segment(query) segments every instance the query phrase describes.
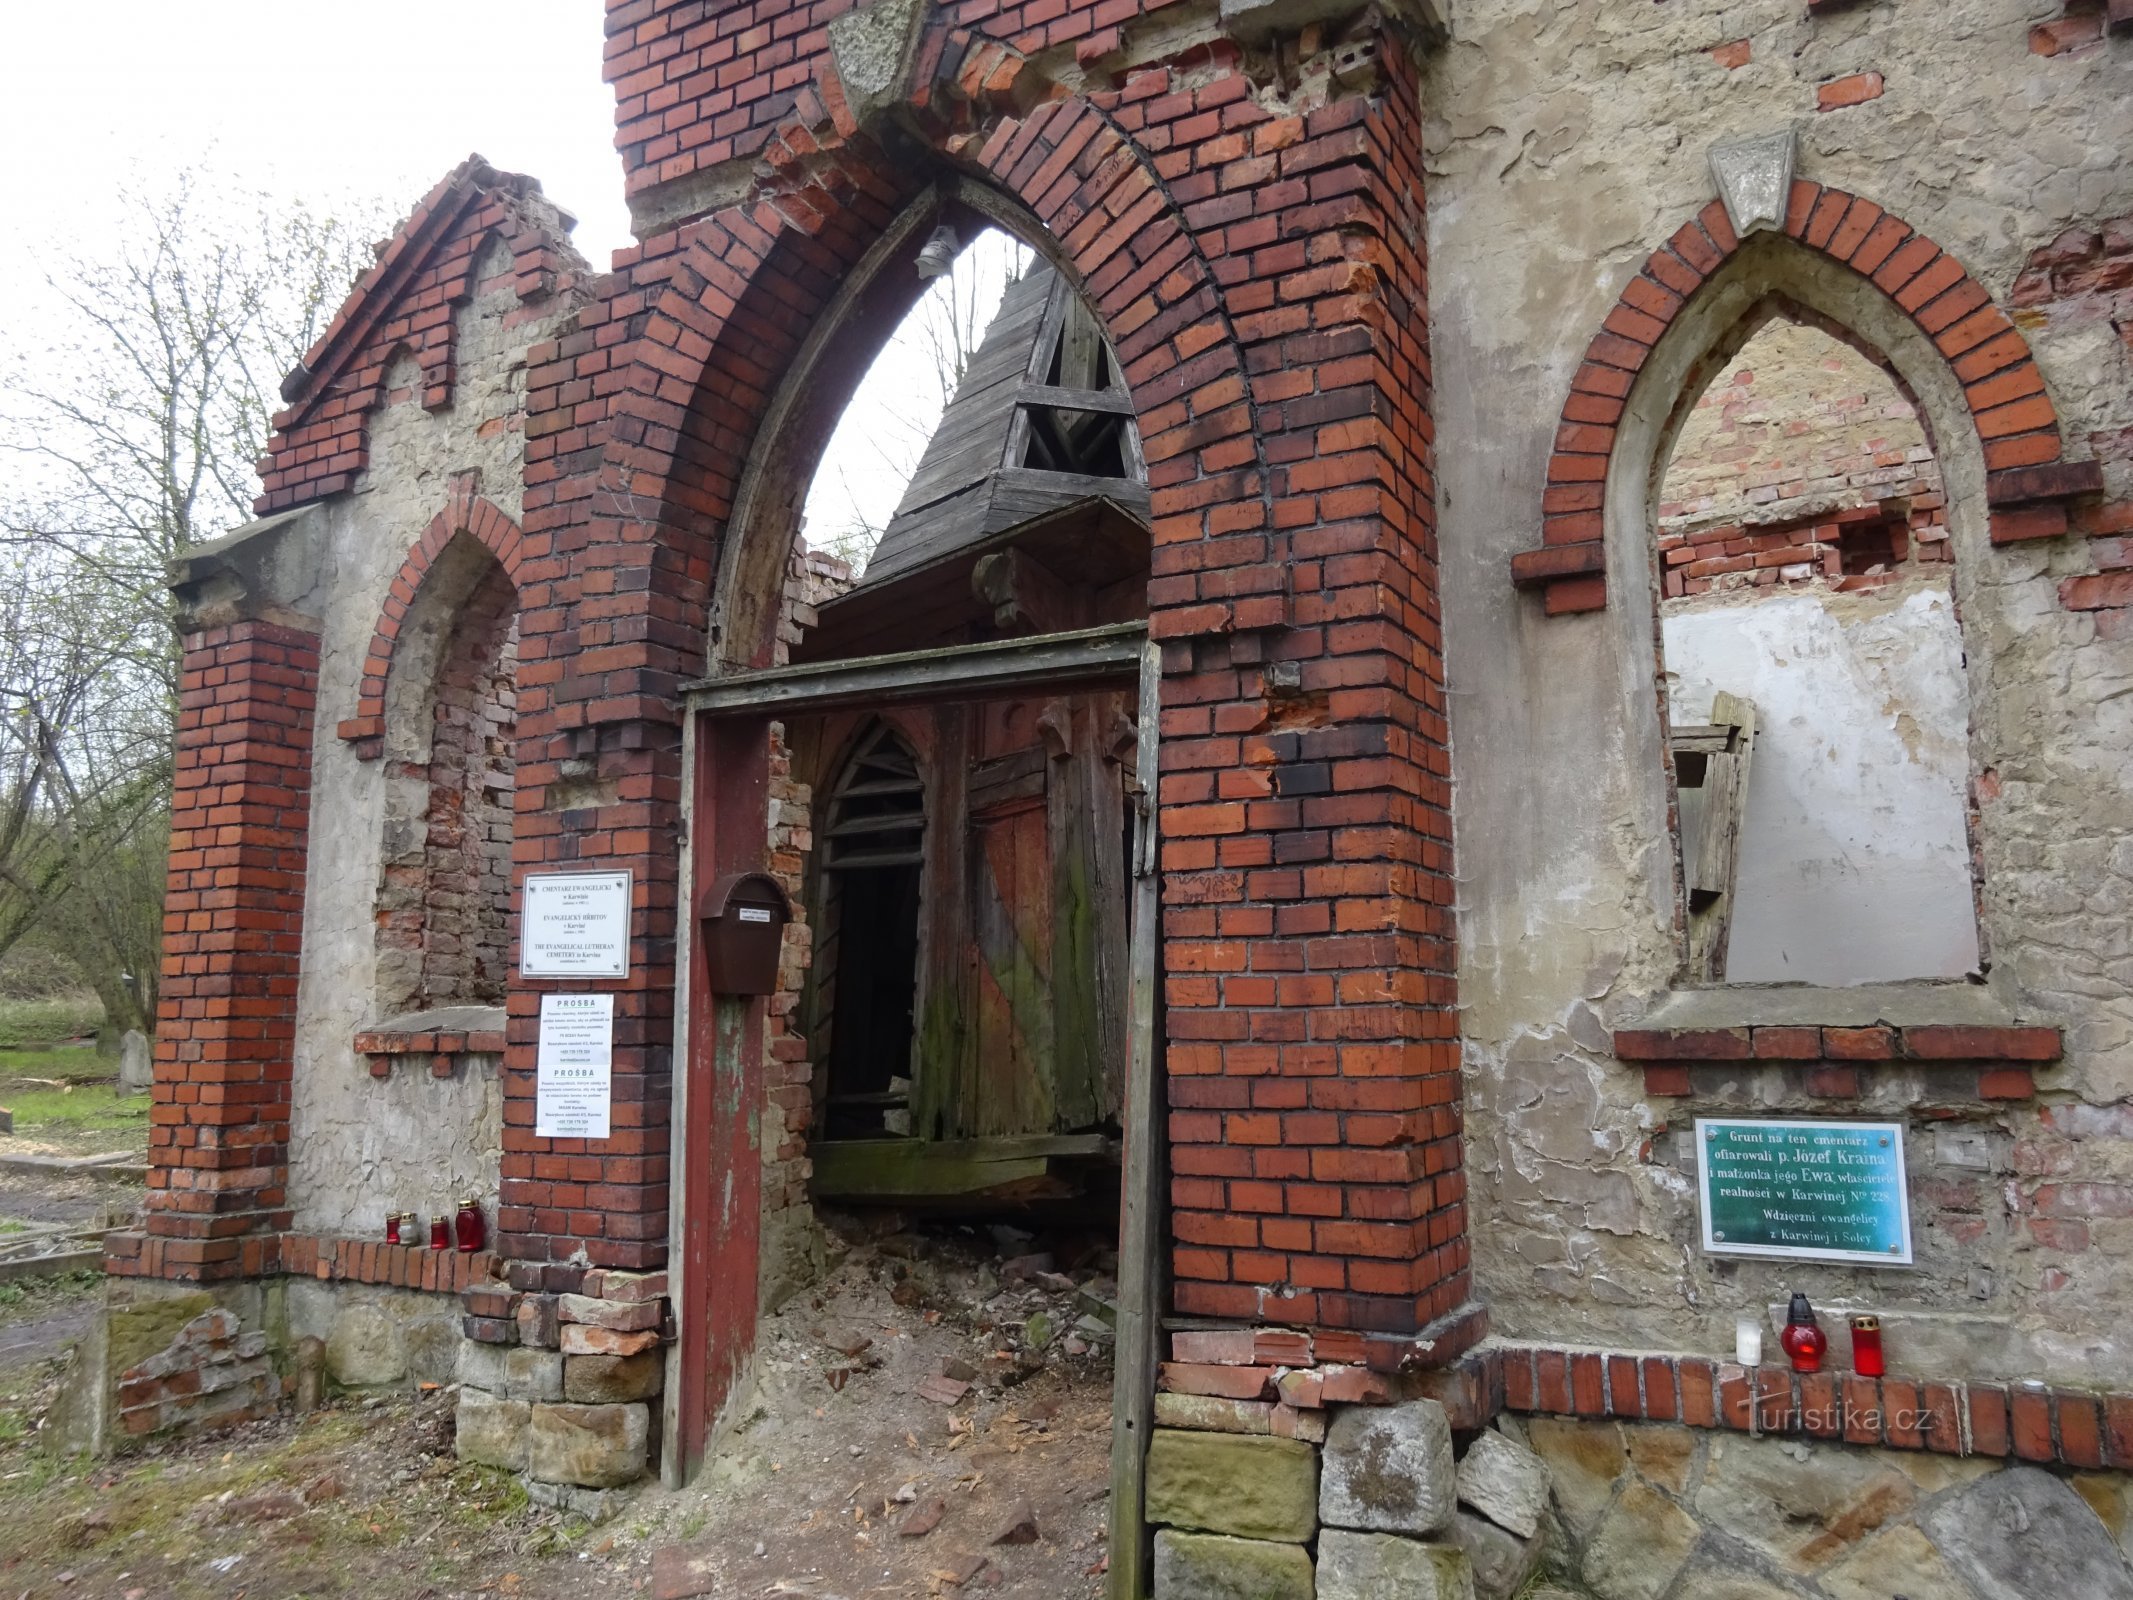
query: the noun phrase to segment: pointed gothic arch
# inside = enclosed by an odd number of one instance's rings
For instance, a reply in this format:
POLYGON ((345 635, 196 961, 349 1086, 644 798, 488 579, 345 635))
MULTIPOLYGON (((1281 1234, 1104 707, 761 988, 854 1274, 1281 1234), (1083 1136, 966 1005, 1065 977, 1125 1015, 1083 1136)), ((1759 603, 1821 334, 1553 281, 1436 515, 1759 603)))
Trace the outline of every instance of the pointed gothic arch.
POLYGON ((1736 236, 1723 203, 1713 201, 1645 260, 1587 348, 1562 413, 1544 489, 1542 546, 1512 557, 1513 583, 1542 591, 1548 615, 1595 611, 1608 605, 1607 508, 1627 418, 1661 394, 1669 411, 1686 374, 1660 371, 1681 327, 1707 324, 1716 289, 1777 263, 1770 286, 1813 279, 1827 298, 1880 304, 1868 319, 1908 325, 1877 341, 1914 389, 1929 366, 1939 370, 1931 385, 1942 396, 1936 444, 1949 451, 1959 419, 1983 471, 1979 490, 1995 510, 1989 537, 1996 544, 2066 531, 2065 499, 2101 487, 2098 463, 2066 460, 2060 422, 2024 336, 1983 287, 1936 242, 1873 202, 1838 189, 1796 180, 1782 231, 1736 236), (1787 260, 1813 262, 1811 269, 1787 270, 1787 260))

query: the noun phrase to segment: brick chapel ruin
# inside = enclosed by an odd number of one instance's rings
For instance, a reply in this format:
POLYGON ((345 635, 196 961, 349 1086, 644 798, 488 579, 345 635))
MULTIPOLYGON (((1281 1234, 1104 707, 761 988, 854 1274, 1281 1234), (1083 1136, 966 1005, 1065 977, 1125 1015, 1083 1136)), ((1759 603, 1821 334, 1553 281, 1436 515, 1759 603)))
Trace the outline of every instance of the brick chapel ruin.
POLYGON ((1115 1596, 1510 1595, 1540 1560, 1616 1596, 2133 1595, 2115 1543, 2133 1508, 2133 8, 2119 0, 871 0, 608 0, 605 62, 637 243, 589 265, 538 184, 470 158, 420 201, 284 390, 256 521, 174 575, 188 632, 146 1226, 114 1237, 100 1432, 113 1441, 257 1411, 324 1340, 335 1382, 459 1381, 460 1448, 565 1496, 697 1471, 748 1374, 757 1318, 818 1270, 817 1205, 1116 1204, 1120 1261, 1109 1578, 1115 1596), (806 483, 859 376, 924 287, 913 264, 938 230, 1006 229, 1033 249, 862 577, 795 542, 806 483), (1716 1149, 1866 1123, 1883 1180, 1843 1232, 1817 1232, 1814 1168, 1789 1169, 1745 1224, 1717 1217, 1716 1149), (545 1001, 613 1008, 604 1133, 557 1134, 539 1084, 545 1001), (613 970, 531 976, 528 898, 597 879, 625 897, 613 970), (482 1204, 493 1236, 475 1253, 384 1244, 384 1216, 409 1199, 482 1204), (1792 1371, 1774 1342, 1797 1290, 1832 1336, 1820 1371, 1792 1371), (1850 1314, 1879 1316, 1887 1373, 1852 1344, 1850 1314), (1743 1316, 1770 1335, 1762 1360, 1736 1360, 1743 1316))

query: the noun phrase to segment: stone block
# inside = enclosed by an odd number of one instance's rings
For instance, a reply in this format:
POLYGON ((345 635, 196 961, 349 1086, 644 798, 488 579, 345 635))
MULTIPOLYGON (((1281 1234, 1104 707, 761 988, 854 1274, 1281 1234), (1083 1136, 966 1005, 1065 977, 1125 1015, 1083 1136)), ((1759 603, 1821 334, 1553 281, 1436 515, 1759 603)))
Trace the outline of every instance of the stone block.
POLYGON ((1456 1546, 1428 1543, 1387 1533, 1362 1533, 1329 1527, 1320 1537, 1315 1600, 1477 1600, 1467 1555, 1456 1546))
POLYGON ((1583 1582, 1602 1600, 1657 1600, 1670 1589, 1701 1533, 1697 1523, 1672 1501, 1638 1481, 1626 1486, 1583 1554, 1582 1571, 1583 1582))
POLYGON ((1550 1486, 1547 1466, 1535 1453, 1491 1428, 1479 1434, 1457 1467, 1457 1500, 1521 1539, 1531 1539, 1537 1531, 1548 1502, 1550 1486))
POLYGON ((641 1404, 588 1405, 567 1403, 532 1405, 527 1470, 534 1479, 591 1488, 620 1487, 645 1475, 650 1430, 648 1408, 641 1404))
POLYGON ((463 1340, 455 1358, 453 1381, 465 1386, 501 1394, 507 1391, 505 1347, 463 1340))
POLYGON ((576 1324, 625 1332, 633 1332, 658 1328, 663 1306, 656 1300, 630 1302, 565 1293, 558 1298, 559 1319, 564 1325, 576 1324))
POLYGON ((1145 1499, 1147 1521, 1250 1539, 1299 1542, 1309 1539, 1317 1528, 1318 1461, 1316 1449, 1300 1440, 1156 1429, 1147 1456, 1145 1499))
POLYGON ((521 1480, 531 1503, 554 1509, 563 1510, 591 1525, 598 1525, 614 1520, 631 1502, 634 1496, 626 1489, 594 1489, 565 1484, 548 1483, 529 1476, 521 1480))
POLYGON ((530 1437, 530 1407, 526 1402, 507 1400, 478 1388, 463 1388, 459 1394, 456 1415, 456 1450, 459 1460, 524 1472, 528 1465, 530 1437))
POLYGON ((1164 1528, 1155 1534, 1154 1600, 1314 1600, 1313 1560, 1303 1546, 1164 1528))
POLYGON ((652 1330, 621 1332, 594 1326, 566 1323, 560 1327, 560 1348, 566 1356, 595 1355, 632 1355, 654 1348, 658 1343, 658 1334, 652 1330))
POLYGON ((504 1391, 510 1398, 532 1401, 556 1401, 564 1398, 564 1358, 559 1352, 517 1346, 506 1353, 504 1365, 504 1391))
POLYGON ((1319 1443, 1325 1438, 1325 1414, 1301 1411, 1288 1405, 1162 1392, 1155 1396, 1154 1412, 1156 1425, 1186 1430, 1275 1436, 1319 1443))
POLYGON ((407 1374, 407 1359, 402 1326, 382 1308, 374 1304, 360 1303, 347 1306, 337 1317, 326 1340, 327 1369, 334 1381, 346 1387, 362 1387, 398 1382, 407 1374))
POLYGON ((1544 1553, 1544 1542, 1540 1537, 1520 1538, 1492 1522, 1462 1509, 1456 1511, 1447 1537, 1468 1556, 1477 1600, 1511 1600, 1521 1595, 1538 1570, 1544 1553))
POLYGON ((668 1294, 668 1274, 664 1272, 639 1273, 608 1269, 595 1269, 586 1273, 581 1287, 583 1295, 615 1301, 630 1302, 657 1301, 668 1294))
POLYGON ((1429 1536, 1449 1526, 1456 1498, 1457 1475, 1448 1421, 1442 1407, 1434 1401, 1418 1400, 1394 1406, 1358 1406, 1341 1410, 1329 1425, 1320 1478, 1319 1519, 1328 1526, 1429 1536))
POLYGON ((1931 1596, 1933 1600, 1981 1600, 1975 1591, 1955 1575, 1921 1531, 1902 1523, 1879 1534, 1816 1576, 1818 1584, 1834 1600, 1886 1600, 1895 1595, 1931 1596))
POLYGON ((1970 1485, 1958 1494, 1938 1499, 1918 1522, 1946 1563, 1985 1600, 2026 1600, 2032 1596, 2069 1600, 2133 1600, 2133 1572, 2095 1511, 2065 1482, 2033 1466, 2016 1466, 1970 1485))
POLYGON ((563 1397, 577 1403, 616 1403, 648 1399, 662 1391, 665 1361, 662 1353, 654 1349, 627 1356, 595 1355, 563 1357, 563 1397))
POLYGON ((555 1296, 550 1294, 526 1294, 521 1300, 515 1313, 520 1343, 526 1346, 553 1349, 558 1346, 559 1322, 555 1296))

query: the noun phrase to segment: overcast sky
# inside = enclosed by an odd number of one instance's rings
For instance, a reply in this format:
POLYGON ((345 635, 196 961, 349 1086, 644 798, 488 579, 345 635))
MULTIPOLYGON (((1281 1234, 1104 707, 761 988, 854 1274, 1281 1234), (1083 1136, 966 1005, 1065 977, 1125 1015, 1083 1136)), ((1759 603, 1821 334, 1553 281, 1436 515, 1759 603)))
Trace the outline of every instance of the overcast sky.
MULTIPOLYGON (((41 280, 52 255, 98 256, 117 235, 119 182, 157 190, 187 167, 206 166, 238 183, 330 203, 339 196, 375 196, 400 215, 469 152, 539 179, 550 196, 580 219, 574 242, 599 269, 629 237, 619 160, 612 145, 612 94, 600 78, 602 0, 367 0, 362 6, 295 0, 106 0, 84 5, 10 4, 0 63, 0 308, 0 338, 14 322, 18 349, 27 342, 20 321, 50 315, 41 280)), ((929 388, 896 367, 913 357, 898 350, 856 403, 820 483, 839 489, 811 503, 810 529, 851 516, 844 485, 873 521, 886 516, 899 486, 864 440, 909 424, 910 396, 929 388)))

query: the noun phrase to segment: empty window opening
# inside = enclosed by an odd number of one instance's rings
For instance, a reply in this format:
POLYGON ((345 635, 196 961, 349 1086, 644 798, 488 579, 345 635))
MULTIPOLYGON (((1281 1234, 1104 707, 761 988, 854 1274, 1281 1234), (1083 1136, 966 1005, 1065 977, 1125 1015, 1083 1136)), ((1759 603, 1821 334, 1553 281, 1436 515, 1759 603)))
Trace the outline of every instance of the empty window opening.
POLYGON ((1685 416, 1659 494, 1660 636, 1680 807, 1679 855, 1689 922, 1687 957, 1690 980, 1835 985, 1966 975, 1979 964, 1967 810, 1969 706, 1940 470, 1915 407, 1879 362, 1791 307, 1763 306, 1766 318, 1685 416))
POLYGON ((378 907, 378 990, 386 1014, 468 1005, 501 1006, 508 991, 518 598, 508 575, 464 534, 435 566, 404 627, 388 697, 388 787, 386 849, 378 907))
POLYGON ((817 956, 817 1040, 826 1082, 820 1132, 828 1138, 910 1133, 911 1041, 918 974, 925 797, 916 757, 895 731, 879 723, 862 735, 829 796, 821 836, 823 878, 817 956))

